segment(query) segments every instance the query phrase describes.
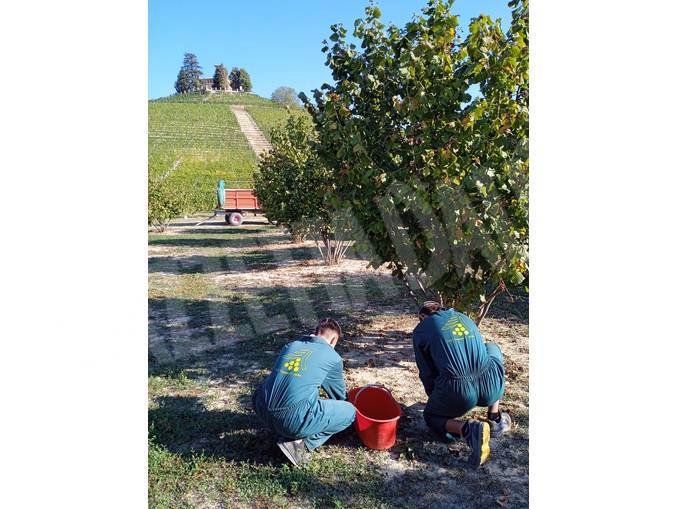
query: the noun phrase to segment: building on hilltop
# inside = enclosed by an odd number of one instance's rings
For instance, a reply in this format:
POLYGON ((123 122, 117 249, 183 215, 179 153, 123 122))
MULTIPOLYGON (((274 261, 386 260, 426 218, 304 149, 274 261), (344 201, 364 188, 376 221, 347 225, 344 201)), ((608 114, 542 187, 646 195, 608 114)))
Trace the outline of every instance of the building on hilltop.
POLYGON ((222 90, 220 89, 215 89, 213 86, 213 78, 200 78, 200 88, 201 92, 234 92, 231 88, 229 83, 226 84, 226 88, 222 90))
POLYGON ((200 78, 200 87, 201 91, 205 92, 206 91, 212 91, 213 89, 213 78, 200 78))

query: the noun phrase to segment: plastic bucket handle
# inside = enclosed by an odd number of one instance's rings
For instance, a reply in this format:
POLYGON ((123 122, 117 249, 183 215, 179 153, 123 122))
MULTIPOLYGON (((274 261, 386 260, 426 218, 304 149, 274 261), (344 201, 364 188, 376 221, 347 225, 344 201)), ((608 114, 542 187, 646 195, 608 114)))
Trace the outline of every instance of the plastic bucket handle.
POLYGON ((362 391, 368 388, 372 387, 381 389, 385 391, 391 395, 390 391, 384 386, 380 384, 369 384, 360 388, 357 392, 354 399, 357 402, 358 397, 362 391))
POLYGON ((358 399, 362 391, 368 388, 378 388, 386 392, 397 407, 399 411, 399 416, 388 419, 375 419, 370 417, 369 419, 375 422, 390 422, 401 417, 402 411, 401 413, 400 406, 397 402, 393 397, 390 391, 384 386, 380 384, 370 384, 364 386, 358 390, 354 398, 354 404, 358 413, 359 411, 357 406, 358 404, 358 399))

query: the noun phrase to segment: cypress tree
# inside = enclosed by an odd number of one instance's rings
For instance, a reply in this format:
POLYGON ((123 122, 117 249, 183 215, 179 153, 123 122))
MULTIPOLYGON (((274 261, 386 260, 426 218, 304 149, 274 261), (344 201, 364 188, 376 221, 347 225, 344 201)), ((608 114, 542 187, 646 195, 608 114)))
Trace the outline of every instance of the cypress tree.
POLYGON ((200 90, 200 78, 202 74, 202 69, 195 54, 189 53, 185 53, 182 68, 181 68, 185 73, 188 84, 188 92, 196 92, 200 90))
POLYGON ((179 71, 175 85, 175 89, 178 94, 182 94, 188 92, 190 88, 190 83, 186 72, 183 68, 179 71))
POLYGON ((244 68, 240 68, 240 83, 244 92, 250 92, 252 89, 252 85, 251 78, 248 72, 244 68))
POLYGON ((229 77, 231 88, 235 91, 240 91, 241 84, 240 77, 240 69, 237 67, 233 67, 231 73, 230 72, 229 77))
POLYGON ((213 89, 220 90, 229 90, 230 88, 228 75, 227 70, 223 64, 215 65, 215 70, 213 78, 213 89))
POLYGON ((248 72, 243 68, 234 67, 229 75, 231 87, 234 91, 250 92, 252 88, 251 78, 248 72))

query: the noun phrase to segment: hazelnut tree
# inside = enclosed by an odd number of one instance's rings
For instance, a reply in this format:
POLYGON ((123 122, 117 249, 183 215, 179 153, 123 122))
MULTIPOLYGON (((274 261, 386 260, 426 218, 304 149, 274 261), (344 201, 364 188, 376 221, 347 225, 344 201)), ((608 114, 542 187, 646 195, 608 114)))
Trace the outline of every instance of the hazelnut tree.
POLYGON ((313 118, 318 134, 320 156, 334 177, 333 195, 336 206, 350 210, 373 254, 372 266, 387 263, 394 275, 403 279, 416 299, 432 298, 469 314, 480 324, 495 297, 510 285, 520 285, 528 273, 528 100, 529 96, 528 49, 528 0, 512 0, 512 23, 505 33, 499 21, 483 15, 471 20, 466 37, 460 38, 458 16, 452 14, 453 1, 430 0, 418 15, 402 28, 381 24, 379 7, 367 6, 365 19, 355 20, 353 34, 360 46, 347 41, 347 29, 333 24, 330 38, 323 48, 335 83, 313 91, 313 99, 299 95, 313 118))

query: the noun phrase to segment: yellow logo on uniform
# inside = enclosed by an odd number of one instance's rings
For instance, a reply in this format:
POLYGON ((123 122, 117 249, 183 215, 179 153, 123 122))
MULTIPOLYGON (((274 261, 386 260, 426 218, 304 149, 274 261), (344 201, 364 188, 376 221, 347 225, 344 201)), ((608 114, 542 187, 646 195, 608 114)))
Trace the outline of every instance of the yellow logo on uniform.
POLYGON ((461 341, 465 339, 465 335, 469 332, 463 324, 457 317, 453 317, 445 325, 442 330, 447 331, 451 331, 453 337, 449 339, 456 341, 461 341))
POLYGON ((461 336, 465 335, 468 331, 461 323, 457 323, 453 330, 453 335, 457 336, 461 336))
POLYGON ((282 365, 285 367, 290 371, 294 370, 292 371, 298 372, 299 370, 301 358, 300 357, 296 357, 295 359, 285 363, 282 365))
POLYGON ((280 370, 282 374, 295 374, 296 376, 300 376, 299 372, 307 369, 307 358, 313 353, 309 350, 302 350, 289 354, 284 357, 283 369, 280 370))

